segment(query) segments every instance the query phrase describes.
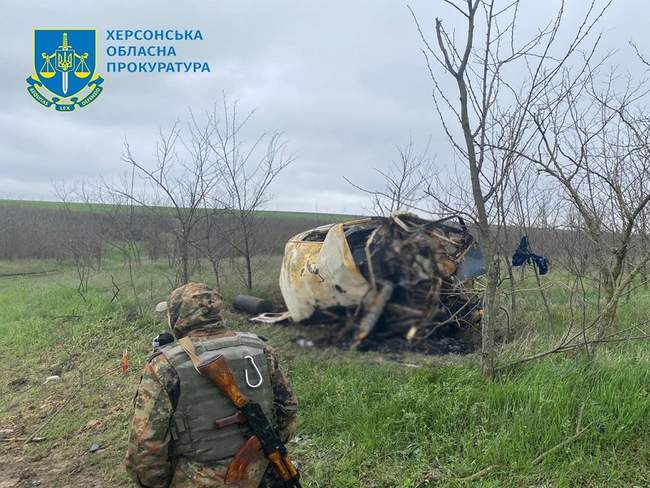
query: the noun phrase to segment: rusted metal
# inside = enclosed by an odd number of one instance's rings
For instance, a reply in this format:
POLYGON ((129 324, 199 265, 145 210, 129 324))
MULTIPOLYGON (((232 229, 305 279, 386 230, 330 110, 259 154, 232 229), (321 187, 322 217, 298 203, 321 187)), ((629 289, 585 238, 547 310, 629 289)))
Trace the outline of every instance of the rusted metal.
POLYGON ((353 346, 357 347, 372 332, 384 310, 386 305, 390 299, 394 290, 393 283, 388 282, 383 283, 380 291, 375 296, 373 303, 368 308, 367 312, 360 322, 353 346))
POLYGON ((280 288, 291 318, 296 322, 329 322, 336 341, 349 341, 353 346, 365 347, 368 341, 375 342, 397 337, 412 343, 429 340, 442 329, 455 330, 466 329, 481 322, 481 306, 479 298, 472 288, 473 279, 485 272, 482 253, 461 219, 456 217, 458 225, 452 224, 452 219, 432 221, 409 214, 401 214, 390 217, 373 217, 319 227, 297 235, 286 244, 280 279, 280 288))

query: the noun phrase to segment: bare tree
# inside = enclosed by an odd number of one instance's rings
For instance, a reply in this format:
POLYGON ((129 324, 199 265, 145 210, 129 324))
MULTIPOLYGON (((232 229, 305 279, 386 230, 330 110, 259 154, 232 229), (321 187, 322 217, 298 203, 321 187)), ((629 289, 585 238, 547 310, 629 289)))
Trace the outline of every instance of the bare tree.
POLYGON ((253 285, 252 263, 251 259, 254 251, 254 227, 259 219, 259 210, 269 199, 268 189, 279 173, 295 160, 293 154, 287 152, 287 146, 279 132, 264 132, 248 143, 243 133, 246 126, 254 116, 255 110, 240 114, 237 100, 230 103, 224 93, 220 104, 216 104, 211 120, 211 130, 214 134, 209 143, 211 154, 219 168, 219 181, 220 189, 214 194, 212 206, 231 218, 234 223, 234 227, 221 234, 244 260, 244 284, 250 291, 253 285))
MULTIPOLYGON (((497 201, 499 224, 502 229, 498 252, 504 259, 509 284, 510 314, 510 323, 517 323, 518 314, 517 305, 517 289, 518 285, 511 258, 512 252, 523 235, 529 236, 532 245, 543 244, 555 228, 562 209, 562 201, 556 196, 558 192, 554 185, 544 184, 543 178, 532 163, 524 161, 511 168, 508 185, 504 186, 503 191, 498 193, 497 201)), ((537 288, 543 303, 549 322, 553 319, 549 302, 536 265, 531 266, 537 284, 537 288)), ((524 273, 527 268, 525 263, 521 268, 520 283, 524 278, 524 273)))
POLYGON ((114 185, 110 189, 113 193, 127 198, 161 218, 172 217, 175 221, 174 234, 176 247, 177 267, 177 283, 190 282, 191 274, 190 260, 197 226, 205 216, 203 210, 208 203, 208 199, 220 176, 215 161, 211 158, 210 143, 212 128, 210 123, 200 124, 195 117, 191 115, 184 138, 178 123, 166 132, 161 129, 156 147, 155 160, 152 164, 141 163, 133 153, 127 141, 124 146, 123 160, 127 163, 135 176, 139 177, 142 185, 135 183, 130 189, 114 185))
POLYGON ((197 245, 199 252, 209 260, 216 281, 217 289, 221 289, 221 265, 223 260, 226 255, 225 251, 227 239, 224 235, 224 230, 219 219, 222 215, 222 209, 218 208, 211 208, 206 206, 204 210, 205 216, 202 227, 202 232, 203 238, 197 241, 197 245))
MULTIPOLYGON (((582 44, 589 40, 592 28, 601 17, 608 4, 599 10, 592 1, 570 41, 560 42, 558 35, 564 12, 564 1, 552 20, 524 41, 518 39, 519 0, 502 3, 492 0, 443 0, 453 13, 460 15, 465 25, 464 40, 446 29, 441 19, 437 18, 435 24, 435 42, 429 41, 412 9, 412 14, 423 44, 423 51, 433 86, 433 100, 444 130, 456 152, 466 166, 469 185, 461 186, 455 190, 471 195, 471 207, 467 209, 449 208, 450 211, 464 211, 471 214, 476 225, 487 262, 486 287, 484 295, 484 315, 482 323, 482 365, 485 376, 493 375, 496 360, 494 339, 499 307, 497 296, 500 271, 496 244, 499 230, 497 197, 507 183, 512 168, 521 158, 513 148, 525 149, 532 141, 529 108, 582 44), (445 83, 445 75, 456 85, 452 88, 445 83)), ((450 204, 440 200, 443 209, 450 204)), ((433 191, 429 195, 435 199, 439 197, 433 191)))
POLYGON ((384 188, 377 190, 372 190, 353 182, 346 177, 343 178, 354 187, 371 196, 373 204, 373 209, 376 214, 386 216, 402 211, 417 209, 422 201, 426 196, 424 192, 432 177, 432 163, 429 153, 430 139, 420 153, 416 149, 413 139, 409 138, 408 142, 402 146, 398 145, 395 146, 398 155, 397 159, 392 160, 387 170, 375 169, 383 181, 384 188))
MULTIPOLYGON (((104 212, 107 216, 111 233, 105 241, 122 259, 123 264, 128 271, 129 281, 129 288, 133 296, 139 314, 143 316, 143 309, 141 301, 140 292, 136 283, 136 268, 142 264, 142 247, 143 235, 140 231, 143 226, 143 219, 151 220, 152 215, 135 202, 132 198, 123 196, 134 194, 136 173, 132 167, 132 171, 125 175, 121 181, 111 186, 105 184, 99 187, 96 197, 96 201, 104 205, 104 212), (121 188, 121 194, 116 193, 116 188, 121 188)), ((120 301, 120 288, 113 275, 110 275, 114 293, 111 301, 120 301)))
POLYGON ((556 181, 580 218, 575 224, 574 230, 585 235, 594 245, 595 261, 605 298, 605 303, 597 322, 599 338, 614 323, 620 298, 636 276, 643 270, 650 257, 650 251, 643 248, 644 239, 648 234, 647 221, 650 193, 650 122, 639 103, 648 92, 645 82, 634 84, 628 80, 620 89, 621 82, 614 72, 608 73, 602 81, 597 70, 587 69, 576 78, 567 72, 557 84, 549 89, 532 114, 540 139, 535 151, 527 153, 527 158, 535 162, 541 172, 556 181), (633 256, 636 262, 627 266, 633 256))
POLYGON ((80 181, 72 184, 61 183, 53 185, 58 198, 63 204, 63 213, 64 217, 61 223, 63 234, 62 242, 68 255, 74 263, 78 281, 77 291, 85 302, 90 278, 94 272, 101 270, 104 241, 99 224, 96 220, 88 218, 88 214, 92 215, 92 198, 89 194, 89 190, 85 182, 80 181), (75 201, 86 203, 86 214, 74 208, 75 201))

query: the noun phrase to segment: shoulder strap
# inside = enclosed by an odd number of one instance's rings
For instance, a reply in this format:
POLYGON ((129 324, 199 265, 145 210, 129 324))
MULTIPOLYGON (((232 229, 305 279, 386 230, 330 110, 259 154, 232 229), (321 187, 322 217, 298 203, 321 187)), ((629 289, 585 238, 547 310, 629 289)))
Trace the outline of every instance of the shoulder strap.
POLYGON ((192 362, 196 371, 201 374, 198 368, 199 364, 201 363, 200 359, 196 353, 194 345, 189 337, 185 336, 177 341, 179 344, 187 354, 192 362))
MULTIPOLYGON (((243 344, 264 349, 264 343, 257 335, 250 333, 237 333, 237 336, 222 339, 221 347, 231 347, 243 344)), ((177 342, 189 357, 198 373, 198 367, 202 362, 197 353, 194 345, 189 337, 187 336, 177 340, 177 342)))

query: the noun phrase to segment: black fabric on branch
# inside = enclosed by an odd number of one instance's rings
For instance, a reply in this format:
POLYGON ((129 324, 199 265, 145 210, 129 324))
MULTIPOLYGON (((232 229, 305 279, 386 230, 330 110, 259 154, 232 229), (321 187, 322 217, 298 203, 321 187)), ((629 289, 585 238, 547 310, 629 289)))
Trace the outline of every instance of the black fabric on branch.
POLYGON ((548 261, 546 257, 532 253, 529 247, 529 241, 528 236, 524 235, 521 239, 518 247, 512 257, 512 266, 521 266, 527 262, 536 265, 540 275, 543 275, 547 273, 549 268, 548 261))

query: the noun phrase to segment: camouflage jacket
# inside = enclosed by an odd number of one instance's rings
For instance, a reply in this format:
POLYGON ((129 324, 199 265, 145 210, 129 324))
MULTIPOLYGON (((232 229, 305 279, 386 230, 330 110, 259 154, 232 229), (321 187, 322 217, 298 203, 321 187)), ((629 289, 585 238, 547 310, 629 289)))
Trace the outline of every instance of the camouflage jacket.
MULTIPOLYGON (((134 402, 135 408, 125 461, 126 469, 138 486, 149 488, 197 488, 222 486, 231 458, 208 465, 203 465, 184 458, 173 460, 168 456, 171 439, 170 421, 179 397, 179 380, 175 371, 164 355, 154 353, 147 362, 134 402)), ((273 387, 275 412, 278 431, 283 441, 288 441, 296 431, 297 401, 280 369, 273 348, 267 347, 265 351, 269 365, 273 387)), ((249 488, 259 487, 268 463, 261 452, 258 459, 250 464, 248 474, 250 480, 234 486, 249 488)), ((188 332, 191 337, 215 337, 233 335, 234 333, 222 327, 207 327, 188 332)))

